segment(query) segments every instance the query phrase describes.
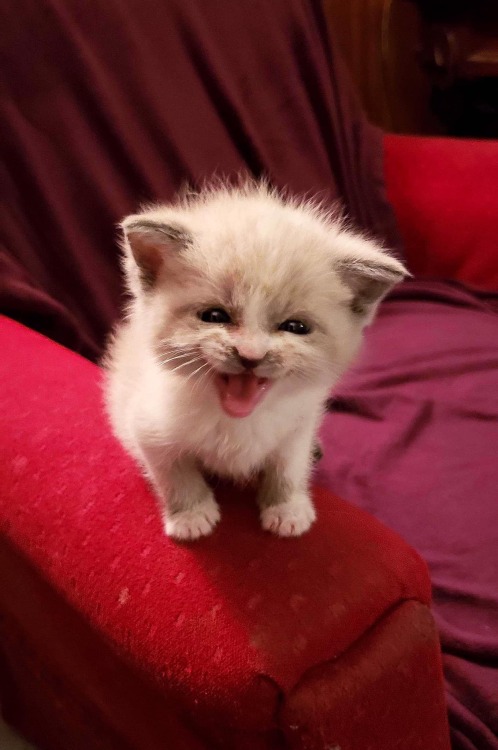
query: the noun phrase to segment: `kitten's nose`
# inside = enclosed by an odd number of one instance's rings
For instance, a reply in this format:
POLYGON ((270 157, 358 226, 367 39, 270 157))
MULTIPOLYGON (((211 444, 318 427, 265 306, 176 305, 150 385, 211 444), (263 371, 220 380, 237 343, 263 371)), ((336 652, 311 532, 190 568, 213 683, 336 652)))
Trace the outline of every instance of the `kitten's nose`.
POLYGON ((248 358, 241 356, 237 351, 237 355, 240 363, 244 368, 248 370, 256 368, 263 360, 265 357, 257 359, 252 358, 248 358))

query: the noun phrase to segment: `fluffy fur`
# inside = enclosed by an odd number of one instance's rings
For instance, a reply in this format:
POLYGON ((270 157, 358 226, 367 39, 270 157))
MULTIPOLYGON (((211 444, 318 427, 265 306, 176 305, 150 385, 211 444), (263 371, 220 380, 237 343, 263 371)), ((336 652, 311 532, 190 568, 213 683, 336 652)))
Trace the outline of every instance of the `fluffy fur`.
POLYGON ((311 203, 286 200, 260 183, 237 188, 217 187, 173 204, 151 207, 122 221, 124 266, 132 301, 125 320, 117 327, 106 358, 106 393, 108 410, 116 436, 143 467, 160 499, 166 533, 180 539, 192 539, 211 532, 221 514, 203 474, 209 472, 243 481, 258 478, 262 527, 283 536, 299 535, 308 529, 316 517, 308 489, 315 439, 327 396, 358 351, 364 326, 371 321, 380 298, 407 273, 401 264, 367 239, 346 229, 340 221, 311 203), (244 417, 227 414, 217 383, 240 381, 242 371, 259 384, 261 400, 244 417), (199 317, 211 309, 224 311, 229 321, 206 322, 199 317), (300 321, 308 332, 302 335, 286 329, 286 321, 300 321))

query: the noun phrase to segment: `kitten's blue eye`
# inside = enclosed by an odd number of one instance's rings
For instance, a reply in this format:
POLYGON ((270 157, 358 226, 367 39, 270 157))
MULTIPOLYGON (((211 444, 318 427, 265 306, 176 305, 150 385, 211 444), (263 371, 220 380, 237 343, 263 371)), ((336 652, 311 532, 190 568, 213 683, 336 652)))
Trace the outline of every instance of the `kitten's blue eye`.
POLYGON ((310 333, 310 327, 301 321, 292 319, 290 319, 285 321, 279 325, 278 330, 287 332, 298 335, 306 335, 310 333))
POLYGON ((200 312, 198 316, 200 320, 206 323, 219 324, 226 324, 231 322, 231 318, 225 310, 221 308, 210 308, 200 312))

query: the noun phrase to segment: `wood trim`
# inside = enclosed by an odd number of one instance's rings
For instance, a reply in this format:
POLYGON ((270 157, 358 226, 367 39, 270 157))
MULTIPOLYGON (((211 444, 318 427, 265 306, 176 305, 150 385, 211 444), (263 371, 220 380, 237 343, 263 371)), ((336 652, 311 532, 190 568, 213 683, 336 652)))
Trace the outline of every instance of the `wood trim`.
POLYGON ((333 41, 337 43, 348 66, 364 107, 371 121, 387 131, 401 133, 439 133, 443 129, 429 109, 431 84, 428 73, 422 66, 421 58, 423 31, 422 19, 416 6, 409 0, 323 0, 324 8, 333 41))

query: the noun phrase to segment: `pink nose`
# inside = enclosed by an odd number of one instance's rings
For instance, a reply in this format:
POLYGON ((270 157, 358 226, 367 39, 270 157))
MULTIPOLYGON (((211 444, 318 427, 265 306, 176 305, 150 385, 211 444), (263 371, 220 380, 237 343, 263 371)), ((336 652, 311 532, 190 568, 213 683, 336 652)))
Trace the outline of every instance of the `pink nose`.
POLYGON ((266 357, 266 352, 259 347, 256 347, 247 343, 242 346, 233 346, 233 353, 243 367, 248 370, 256 368, 266 357))

